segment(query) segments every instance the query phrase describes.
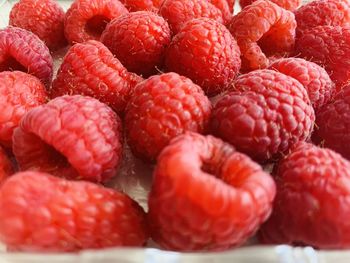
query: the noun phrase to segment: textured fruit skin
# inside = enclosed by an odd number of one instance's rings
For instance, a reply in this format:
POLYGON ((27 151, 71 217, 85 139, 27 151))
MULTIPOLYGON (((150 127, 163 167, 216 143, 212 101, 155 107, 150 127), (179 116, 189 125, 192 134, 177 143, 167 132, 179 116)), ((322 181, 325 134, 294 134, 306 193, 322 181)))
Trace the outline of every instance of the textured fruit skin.
POLYGON ((209 0, 209 2, 210 2, 218 8, 222 12, 224 20, 224 23, 227 24, 232 18, 234 10, 235 2, 235 0, 209 0))
MULTIPOLYGON (((296 10, 301 4, 302 2, 302 0, 269 0, 272 2, 280 6, 285 9, 292 11, 296 10)), ((244 8, 249 5, 250 5, 257 0, 240 0, 239 2, 241 7, 244 8)))
POLYGON ((335 97, 333 101, 321 108, 318 112, 316 116, 316 124, 317 128, 315 134, 316 138, 318 137, 321 141, 324 146, 333 150, 343 155, 345 158, 350 159, 350 150, 348 146, 350 142, 350 136, 349 132, 350 126, 350 85, 346 85, 335 97))
POLYGON ((13 152, 17 160, 21 170, 31 170, 43 172, 49 172, 54 175, 76 179, 83 179, 96 182, 103 182, 116 175, 116 172, 121 160, 122 148, 122 143, 121 122, 118 116, 107 106, 92 98, 76 95, 59 97, 51 101, 28 112, 23 118, 18 128, 14 130, 13 141, 13 152))
POLYGON ((46 103, 47 97, 45 86, 40 81, 40 80, 33 76, 19 71, 9 72, 10 71, 0 72, 0 103, 1 107, 0 116, 0 144, 7 148, 11 148, 12 142, 12 135, 15 128, 18 127, 23 116, 30 110, 42 104, 46 103))
POLYGON ((166 19, 170 26, 174 34, 177 34, 184 25, 184 24, 193 19, 198 18, 204 17, 209 18, 215 20, 220 23, 224 23, 223 17, 222 13, 217 7, 206 0, 165 0, 160 8, 159 13, 166 19))
POLYGON ((329 102, 335 95, 336 91, 335 86, 325 69, 315 63, 299 58, 286 58, 277 60, 270 64, 269 69, 275 70, 289 76, 294 78, 300 82, 305 87, 307 91, 312 104, 316 112, 321 107, 329 102))
POLYGON ((6 154, 6 153, 0 146, 0 184, 2 184, 9 176, 13 174, 14 170, 12 163, 6 154))
POLYGON ((192 131, 202 133, 206 131, 209 121, 211 110, 211 103, 199 86, 195 85, 191 80, 175 73, 167 73, 151 77, 137 85, 131 98, 127 106, 125 116, 125 125, 127 133, 128 142, 134 154, 145 159, 154 160, 164 147, 168 145, 171 139, 187 131, 192 131))
POLYGON ((0 239, 9 249, 17 251, 40 252, 70 252, 85 249, 98 249, 119 246, 142 246, 147 238, 145 213, 139 205, 125 194, 88 182, 76 182, 58 178, 48 174, 36 172, 24 172, 15 174, 5 182, 0 190, 0 239))
POLYGON ((166 52, 165 65, 168 71, 174 71, 189 78, 201 87, 209 95, 215 95, 229 87, 239 71, 241 64, 240 55, 240 51, 235 40, 225 26, 213 20, 206 18, 194 19, 188 22, 173 39, 166 52))
POLYGON ((233 147, 214 137, 210 136, 206 137, 195 133, 187 133, 172 140, 170 145, 164 149, 158 159, 154 174, 152 187, 149 198, 149 212, 148 216, 152 238, 164 248, 183 251, 220 250, 243 244, 270 215, 275 192, 275 185, 271 176, 263 171, 261 167, 245 155, 235 151, 233 147))
POLYGON ((47 45, 50 50, 56 50, 66 45, 66 40, 64 34, 64 21, 65 13, 58 3, 53 0, 21 0, 14 5, 10 13, 9 22, 10 25, 23 28, 36 34, 47 45))
POLYGON ((346 84, 350 78, 350 27, 317 26, 308 30, 305 30, 300 37, 298 37, 296 41, 295 54, 306 59, 311 60, 316 63, 325 67, 326 70, 333 81, 336 85, 338 92, 346 84))
POLYGON ((294 15, 291 11, 286 10, 279 6, 268 0, 258 0, 233 17, 228 27, 235 38, 236 39, 242 53, 242 71, 248 71, 267 67, 269 63, 269 56, 287 54, 293 50, 295 41, 295 35, 296 23, 294 15))
POLYGON ((261 228, 260 237, 264 243, 297 244, 309 245, 321 249, 350 248, 350 228, 347 219, 350 212, 350 203, 348 197, 350 193, 349 185, 350 175, 350 163, 338 154, 330 150, 317 147, 311 144, 301 143, 293 152, 282 161, 278 167, 276 176, 277 192, 272 215, 265 225, 261 228))
POLYGON ((318 26, 350 26, 350 0, 315 0, 317 1, 312 1, 295 11, 295 16, 297 23, 297 33, 302 33, 302 31, 318 26))
POLYGON ((215 105, 212 113, 211 124, 212 133, 230 143, 240 151, 247 154, 252 158, 262 162, 275 159, 288 152, 293 145, 299 141, 307 140, 311 135, 315 118, 315 114, 306 90, 297 80, 281 73, 264 69, 250 72, 237 78, 233 85, 233 91, 222 97, 215 105))
POLYGON ((64 59, 61 65, 56 78, 53 82, 50 96, 53 98, 64 95, 70 95, 74 94, 90 96, 98 99, 107 104, 114 110, 120 113, 124 111, 126 104, 129 99, 131 90, 135 87, 134 86, 143 79, 133 73, 129 73, 125 67, 120 62, 103 44, 97 41, 91 40, 90 41, 73 45, 69 50, 64 59))
POLYGON ((164 0, 121 0, 121 1, 127 8, 130 12, 145 11, 150 11, 157 12, 163 1, 164 0))
POLYGON ((114 20, 110 23, 107 26, 100 39, 129 71, 145 76, 149 76, 158 73, 157 69, 161 69, 163 65, 164 55, 166 47, 170 44, 171 38, 171 32, 168 23, 161 17, 154 13, 145 11, 136 12, 130 13, 114 20))
POLYGON ((100 40, 100 37, 108 22, 116 18, 128 13, 128 11, 124 5, 118 0, 75 0, 71 6, 68 10, 66 14, 64 25, 64 29, 65 35, 70 44, 80 43, 85 42, 89 40, 100 40))
POLYGON ((11 70, 11 71, 18 70, 34 75, 42 81, 47 88, 51 83, 53 71, 53 61, 48 48, 36 35, 24 29, 10 26, 0 30, 0 72, 11 70))

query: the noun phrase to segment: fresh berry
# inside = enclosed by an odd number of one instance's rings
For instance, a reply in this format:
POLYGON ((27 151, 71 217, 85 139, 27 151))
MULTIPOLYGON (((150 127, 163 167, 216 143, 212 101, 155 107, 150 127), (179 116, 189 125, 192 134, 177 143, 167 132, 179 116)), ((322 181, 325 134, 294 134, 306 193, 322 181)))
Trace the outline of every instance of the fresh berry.
POLYGON ((113 109, 118 112, 123 112, 132 90, 136 84, 142 80, 142 78, 132 73, 129 73, 125 68, 102 43, 92 40, 90 41, 73 45, 64 58, 59 70, 56 78, 53 82, 51 93, 52 98, 64 95, 70 95, 74 94, 90 96, 98 99, 107 104, 113 109))
POLYGON ((176 72, 189 78, 197 84, 202 87, 205 92, 209 95, 215 95, 228 88, 238 73, 241 65, 240 55, 240 51, 235 40, 225 26, 213 20, 206 18, 194 19, 188 22, 173 39, 166 53, 165 63, 167 70, 176 72))
POLYGON ((146 224, 146 217, 142 208, 133 200, 125 194, 88 182, 76 182, 58 178, 48 174, 36 172, 22 172, 14 175, 5 182, 0 190, 0 239, 10 250, 36 252, 71 252, 86 249, 98 249, 119 246, 143 246, 147 239, 146 224))
POLYGON ((114 20, 108 24, 102 35, 101 40, 129 71, 146 76, 152 75, 157 73, 157 69, 161 69, 163 65, 164 55, 166 47, 170 44, 171 38, 171 32, 168 23, 161 17, 154 13, 145 11, 130 13, 114 20))
POLYGON ((193 19, 198 18, 204 17, 213 19, 220 23, 224 23, 223 17, 222 13, 217 7, 206 0, 165 0, 160 9, 159 12, 168 22, 174 34, 177 34, 184 25, 187 22, 193 19))
POLYGON ((350 78, 350 27, 317 26, 303 32, 301 36, 297 38, 295 51, 296 55, 312 61, 320 65, 324 66, 332 80, 335 82, 338 91, 342 89, 342 86, 346 85, 350 78))
POLYGON ((128 11, 122 3, 118 0, 97 0, 93 1, 89 0, 75 0, 71 6, 68 10, 66 14, 64 25, 64 29, 65 35, 67 39, 71 44, 85 42, 89 40, 100 40, 100 37, 106 26, 109 22, 115 18, 128 13, 128 11))
POLYGON ((231 21, 233 14, 234 10, 235 0, 207 0, 211 3, 218 8, 222 12, 224 21, 225 24, 231 21))
POLYGON ((21 170, 32 170, 44 172, 49 172, 55 175, 76 179, 84 179, 96 182, 103 182, 116 175, 117 168, 121 160, 122 148, 122 143, 121 122, 118 116, 107 106, 92 98, 76 95, 74 96, 65 96, 57 98, 28 112, 23 118, 19 128, 15 129, 13 137, 13 151, 21 170))
POLYGON ((258 0, 233 17, 229 27, 230 31, 237 41, 242 53, 242 69, 246 71, 263 68, 266 68, 269 64, 269 56, 280 55, 291 52, 294 48, 296 23, 295 18, 293 13, 267 0, 258 0))
POLYGON ((130 12, 145 11, 150 11, 157 12, 163 1, 164 0, 121 0, 121 1, 127 8, 130 12))
POLYGON ((277 188, 277 195, 275 201, 272 215, 268 221, 262 228, 260 235, 263 242, 267 243, 294 244, 310 245, 317 248, 331 249, 340 248, 350 248, 350 226, 348 223, 348 216, 350 212, 350 205, 349 201, 350 191, 349 187, 350 173, 350 163, 338 154, 328 149, 323 149, 310 144, 301 143, 293 152, 282 161, 278 167, 276 180, 277 188))
POLYGON ((60 48, 66 45, 66 41, 64 35, 64 20, 65 14, 64 10, 60 7, 58 3, 53 0, 21 0, 14 5, 11 11, 9 21, 10 25, 18 27, 23 28, 36 34, 47 45, 50 50, 55 50, 60 48))
POLYGON ((52 79, 53 69, 53 61, 49 50, 45 44, 34 34, 27 30, 10 26, 4 29, 0 29, 0 72, 9 70, 13 71, 18 70, 34 75, 42 81, 47 88, 50 84, 52 79))
POLYGON ((207 125, 209 121, 211 110, 211 103, 204 94, 201 88, 188 79, 175 73, 168 73, 160 75, 153 76, 137 85, 126 109, 125 118, 125 123, 127 132, 128 142, 134 154, 149 160, 154 160, 171 139, 187 131, 192 131, 201 133, 206 131, 207 125))
POLYGON ((269 67, 270 69, 278 71, 284 74, 292 77, 299 81, 305 87, 308 92, 309 97, 313 106, 316 111, 322 106, 330 101, 334 96, 336 91, 334 85, 325 69, 318 65, 312 62, 299 58, 287 58, 274 61, 269 67))
POLYGON ((185 251, 220 250, 243 244, 270 215, 275 194, 275 184, 270 175, 264 172, 261 167, 245 155, 235 151, 233 147, 211 136, 206 137, 195 133, 187 133, 172 140, 169 146, 165 148, 159 156, 153 177, 153 183, 149 199, 149 220, 152 237, 158 244, 167 249, 185 251))
POLYGON ((15 128, 18 127, 23 116, 30 110, 42 104, 46 103, 47 99, 46 91, 44 86, 37 77, 18 71, 10 72, 6 71, 4 72, 0 72, 0 103, 1 107, 0 116, 0 144, 11 149, 12 143, 12 135, 15 128))
MULTIPOLYGON (((269 0, 272 2, 280 6, 285 9, 292 11, 296 10, 301 4, 302 2, 302 0, 269 0)), ((239 2, 241 7, 244 8, 249 5, 258 0, 240 0, 239 2)))
POLYGON ((0 184, 2 184, 9 176, 13 174, 14 170, 12 163, 8 157, 5 151, 0 147, 0 184))
POLYGON ((247 154, 254 159, 261 161, 266 161, 271 159, 278 158, 283 154, 287 153, 292 146, 299 141, 305 140, 309 138, 313 129, 315 114, 306 90, 297 80, 281 73, 266 69, 264 70, 257 70, 241 76, 234 82, 233 87, 234 91, 222 97, 216 104, 213 110, 211 124, 212 132, 219 137, 235 146, 238 150, 247 154))
POLYGON ((309 3, 303 6, 295 12, 295 16, 297 23, 297 32, 300 33, 305 30, 318 26, 326 26, 324 25, 333 26, 345 26, 350 25, 350 0, 316 0, 309 3))

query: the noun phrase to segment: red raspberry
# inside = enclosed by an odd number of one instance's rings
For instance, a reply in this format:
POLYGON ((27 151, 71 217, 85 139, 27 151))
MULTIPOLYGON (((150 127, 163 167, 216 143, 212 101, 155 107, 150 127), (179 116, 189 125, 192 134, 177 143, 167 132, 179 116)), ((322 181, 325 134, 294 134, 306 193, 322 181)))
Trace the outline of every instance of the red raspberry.
POLYGON ((211 104, 199 86, 195 85, 192 81, 175 73, 168 73, 160 75, 154 76, 136 86, 134 93, 126 109, 125 122, 129 144, 134 154, 150 160, 154 160, 171 139, 187 131, 192 131, 201 133, 205 131, 210 117, 211 109, 211 104))
POLYGON ((350 192, 348 185, 350 178, 350 163, 344 159, 338 154, 328 149, 323 149, 310 144, 301 143, 291 154, 284 159, 278 167, 276 180, 277 188, 277 194, 272 215, 266 224, 262 227, 261 234, 262 241, 270 243, 297 244, 311 245, 317 248, 335 249, 336 248, 350 248, 350 226, 348 223, 348 219, 350 211, 350 205, 348 199, 350 192))
POLYGON ((44 86, 40 81, 40 80, 33 76, 19 71, 11 72, 6 71, 0 73, 0 103, 1 107, 0 116, 0 142, 3 146, 11 148, 12 142, 12 135, 15 128, 18 127, 23 116, 31 109, 39 105, 46 103, 47 99, 46 91, 44 86))
POLYGON ((314 63, 303 59, 297 58, 287 58, 283 59, 277 60, 270 65, 269 68, 280 72, 284 74, 292 77, 299 81, 306 89, 310 98, 311 102, 313 106, 316 111, 322 106, 330 101, 334 96, 336 91, 334 85, 325 69, 314 63))
POLYGON ((118 0, 97 0, 93 1, 89 0, 75 0, 74 2, 68 10, 66 14, 64 25, 65 26, 64 31, 67 39, 71 44, 83 42, 90 40, 99 40, 101 35, 105 28, 108 23, 115 18, 128 13, 128 11, 122 3, 118 0))
POLYGON ((187 22, 195 18, 199 18, 204 17, 213 19, 220 23, 224 22, 222 13, 217 7, 206 0, 165 0, 160 9, 159 12, 167 21, 172 29, 173 33, 177 34, 184 25, 187 22))
POLYGON ((295 16, 297 23, 297 32, 300 33, 305 30, 318 26, 326 26, 324 25, 333 26, 345 26, 350 25, 350 0, 317 0, 309 3, 303 6, 295 12, 295 16))
POLYGON ((13 167, 12 163, 6 154, 4 150, 0 147, 0 184, 1 184, 11 175, 12 175, 14 170, 13 167))
POLYGON ((210 95, 214 95, 228 88, 238 72, 241 64, 240 57, 240 51, 235 40, 225 26, 213 20, 206 18, 200 18, 189 21, 173 39, 166 53, 165 65, 169 71, 173 71, 188 77, 197 84, 201 86, 206 93, 210 95))
MULTIPOLYGON (((292 11, 296 10, 301 4, 302 2, 302 0, 269 0, 272 2, 280 6, 285 9, 292 11)), ((240 0, 239 2, 241 7, 244 8, 249 5, 258 0, 240 0)))
POLYGON ((64 10, 60 7, 58 3, 53 0, 21 0, 14 5, 11 11, 10 15, 10 19, 9 23, 14 26, 23 28, 36 34, 39 38, 45 42, 49 49, 54 50, 58 49, 66 45, 66 40, 64 36, 64 20, 65 14, 64 10))
POLYGON ((57 98, 44 105, 38 107, 28 112, 23 118, 19 127, 14 131, 13 140, 13 151, 21 170, 34 170, 44 172, 49 172, 55 175, 62 176, 69 178, 90 180, 97 182, 103 182, 116 175, 117 168, 121 159, 122 147, 121 123, 118 116, 107 106, 92 98, 80 96, 65 96, 57 98))
POLYGON ((69 181, 43 173, 33 172, 23 172, 13 176, 5 182, 0 190, 0 238, 11 250, 22 251, 60 252, 69 251, 76 251, 84 249, 95 249, 119 246, 142 246, 147 240, 146 226, 146 217, 142 208, 128 196, 117 191, 87 182, 79 182, 69 181))
POLYGON ((165 48, 170 44, 171 38, 171 32, 168 23, 161 17, 151 12, 141 11, 125 15, 118 19, 116 19, 109 23, 102 35, 101 40, 121 62, 128 70, 138 74, 148 76, 157 73, 157 68, 161 68, 163 64, 165 48))
POLYGON ((53 62, 49 50, 43 42, 34 34, 24 29, 10 26, 4 29, 0 29, 0 71, 15 70, 19 70, 33 75, 40 79, 47 87, 50 85, 53 72, 53 62))
POLYGON ((348 146, 350 142, 350 136, 349 132, 350 128, 350 85, 348 84, 338 93, 332 102, 326 105, 319 110, 316 116, 316 122, 318 129, 316 130, 315 137, 321 139, 322 143, 325 147, 330 148, 336 151, 344 156, 345 158, 350 159, 350 150, 348 146))
POLYGON ((159 8, 164 0, 121 0, 122 3, 127 7, 130 12, 142 11, 146 10, 147 11, 152 11, 157 12, 159 8))
POLYGON ((311 60, 319 64, 324 66, 332 80, 335 82, 338 91, 341 90, 342 86, 346 85, 350 78, 350 27, 317 26, 308 30, 304 31, 301 37, 297 38, 295 53, 301 57, 311 60))
POLYGON ((222 12, 224 20, 224 23, 227 24, 232 18, 234 10, 235 2, 235 0, 207 0, 210 2, 218 8, 222 12))
POLYGON ((142 78, 132 73, 129 73, 125 68, 102 43, 92 40, 87 42, 76 44, 70 48, 61 65, 56 78, 53 82, 51 93, 51 97, 56 97, 68 94, 68 95, 77 94, 94 97, 107 104, 113 109, 118 112, 123 112, 132 90, 136 84, 142 80, 142 78))
POLYGON ((295 37, 296 21, 293 13, 267 0, 258 0, 243 10, 233 18, 229 26, 231 32, 237 41, 242 53, 242 70, 247 71, 267 67, 269 63, 269 56, 286 54, 294 49, 295 37))
POLYGON ((165 148, 159 157, 153 177, 153 183, 149 199, 149 221, 152 232, 152 238, 163 247, 167 249, 187 251, 210 250, 220 250, 243 244, 270 215, 275 192, 275 184, 270 175, 264 172, 261 167, 245 155, 235 151, 233 147, 211 136, 206 137, 193 133, 187 133, 172 140, 170 145, 165 148))
POLYGON ((235 146, 238 150, 247 154, 258 161, 265 161, 276 158, 285 153, 297 142, 308 139, 313 129, 315 115, 305 88, 295 79, 281 73, 270 70, 257 70, 241 76, 234 83, 234 91, 221 98, 215 105, 212 115, 211 125, 213 133, 235 146))

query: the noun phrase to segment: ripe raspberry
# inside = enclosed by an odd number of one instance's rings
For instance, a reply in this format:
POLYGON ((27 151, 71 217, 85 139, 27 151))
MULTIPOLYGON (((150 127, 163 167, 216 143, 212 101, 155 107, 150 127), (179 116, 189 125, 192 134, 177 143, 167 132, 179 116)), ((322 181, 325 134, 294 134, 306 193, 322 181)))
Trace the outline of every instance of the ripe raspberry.
MULTIPOLYGON (((302 2, 302 0, 269 0, 272 2, 276 4, 285 9, 292 11, 296 10, 301 4, 302 2)), ((240 0, 239 2, 241 7, 244 8, 249 5, 258 0, 240 0)))
POLYGON ((11 11, 9 21, 10 25, 23 28, 36 34, 41 40, 45 42, 49 49, 54 50, 58 49, 66 45, 66 40, 64 36, 64 20, 65 14, 64 10, 60 7, 58 3, 53 0, 21 0, 14 5, 11 11))
POLYGON ((309 97, 313 106, 316 111, 322 106, 330 101, 334 96, 336 91, 334 83, 331 80, 327 72, 321 67, 315 63, 298 58, 286 58, 284 59, 277 60, 270 65, 269 68, 280 72, 284 74, 294 78, 300 82, 305 87, 308 92, 309 97))
POLYGON ((281 154, 286 153, 296 142, 308 139, 312 132, 315 115, 305 88, 295 79, 281 73, 270 70, 257 70, 241 76, 234 83, 234 91, 221 98, 216 104, 213 110, 211 124, 212 132, 216 135, 234 145, 238 150, 247 154, 258 161, 265 161, 275 158, 279 158, 281 154))
POLYGON ((243 10, 233 18, 229 26, 231 32, 237 41, 242 53, 242 70, 247 71, 267 67, 269 63, 268 56, 281 55, 287 53, 293 50, 295 41, 295 37, 296 21, 293 13, 267 0, 258 0, 243 10))
POLYGON ((318 26, 345 26, 350 25, 350 0, 317 0, 309 3, 303 6, 295 12, 295 16, 297 23, 297 32, 300 33, 305 30, 318 26))
POLYGON ((138 74, 148 76, 157 73, 157 68, 161 68, 163 66, 164 54, 166 47, 170 44, 171 38, 171 32, 168 23, 161 17, 151 12, 141 11, 128 14, 116 19, 109 23, 102 35, 101 40, 121 62, 128 70, 138 74))
POLYGON ((101 35, 105 28, 108 23, 115 18, 128 13, 128 12, 124 5, 118 0, 93 0, 95 1, 87 0, 75 0, 74 2, 68 10, 66 14, 64 25, 65 26, 64 30, 67 40, 72 44, 76 43, 85 42, 89 40, 99 40, 101 35))
POLYGON ((0 29, 0 72, 10 70, 12 71, 19 70, 33 75, 40 79, 45 85, 47 87, 50 85, 53 72, 53 62, 49 50, 43 42, 34 34, 24 29, 10 26, 4 29, 0 29))
POLYGON ((23 172, 13 176, 5 182, 0 190, 0 238, 11 250, 53 252, 77 251, 84 249, 94 249, 118 246, 142 246, 147 240, 146 226, 146 217, 144 211, 136 202, 126 195, 113 190, 87 182, 79 182, 69 181, 43 173, 33 172, 23 172))
POLYGON ((209 2, 216 6, 222 12, 224 20, 225 25, 226 24, 231 21, 233 15, 235 3, 235 0, 209 0, 209 2))
POLYGON ((276 180, 277 188, 277 194, 272 215, 266 224, 262 227, 261 234, 262 241, 270 243, 297 244, 311 245, 317 248, 325 248, 330 249, 350 247, 350 227, 348 223, 348 216, 350 212, 350 206, 348 200, 350 193, 348 185, 350 178, 350 163, 344 159, 338 154, 328 149, 323 149, 310 144, 301 143, 291 154, 284 159, 278 167, 276 180))
POLYGON ((270 175, 264 172, 261 167, 245 155, 235 151, 233 147, 211 136, 206 137, 193 133, 187 133, 172 140, 170 145, 165 148, 159 157, 153 177, 153 183, 149 199, 149 222, 151 227, 152 238, 163 247, 167 249, 187 251, 210 250, 219 250, 243 244, 270 215, 275 192, 275 184, 270 175))
POLYGON ((199 86, 195 85, 192 81, 175 73, 167 73, 160 75, 154 76, 136 86, 134 93, 126 109, 125 123, 127 132, 128 142, 134 154, 149 160, 154 160, 165 146, 167 146, 171 139, 187 131, 192 131, 201 133, 205 131, 210 117, 211 109, 211 104, 199 86))
POLYGON ((164 0, 121 0, 121 1, 127 8, 130 12, 145 11, 149 11, 158 12, 158 10, 164 0))
POLYGON ((0 146, 0 184, 2 184, 9 176, 13 174, 14 168, 13 170, 13 166, 10 160, 3 149, 0 146))
POLYGON ((160 9, 159 12, 168 22, 174 34, 177 34, 184 25, 186 23, 191 20, 195 18, 199 18, 204 17, 213 19, 220 23, 224 22, 222 13, 217 7, 206 0, 165 0, 160 9))
POLYGON ((336 85, 338 92, 349 81, 350 77, 350 27, 317 26, 303 32, 302 36, 297 38, 295 52, 298 56, 309 59, 318 64, 323 65, 331 78, 336 85))
POLYGON ((173 71, 188 77, 197 84, 201 86, 206 93, 210 95, 214 95, 228 88, 238 72, 241 64, 240 57, 240 51, 235 40, 225 26, 213 20, 206 18, 200 18, 189 21, 173 39, 166 53, 165 64, 169 71, 173 71))
POLYGON ((80 96, 63 96, 50 101, 48 104, 40 106, 28 112, 23 118, 19 128, 15 129, 13 137, 13 151, 21 170, 32 170, 44 172, 49 172, 55 175, 77 179, 84 179, 97 182, 103 182, 116 175, 116 171, 121 159, 122 149, 121 123, 119 118, 109 107, 92 98, 80 96))
POLYGON ((130 95, 131 91, 134 87, 142 78, 128 72, 125 68, 102 43, 92 40, 87 42, 76 44, 70 48, 61 65, 56 78, 53 83, 51 91, 51 97, 56 97, 68 94, 68 95, 77 94, 94 97, 107 104, 118 112, 123 112, 130 95))
POLYGON ((47 99, 46 91, 44 86, 37 77, 18 71, 10 72, 6 71, 0 73, 0 103, 1 107, 0 116, 0 142, 3 146, 11 148, 12 142, 12 135, 15 128, 18 127, 23 116, 31 109, 42 104, 46 103, 47 99))

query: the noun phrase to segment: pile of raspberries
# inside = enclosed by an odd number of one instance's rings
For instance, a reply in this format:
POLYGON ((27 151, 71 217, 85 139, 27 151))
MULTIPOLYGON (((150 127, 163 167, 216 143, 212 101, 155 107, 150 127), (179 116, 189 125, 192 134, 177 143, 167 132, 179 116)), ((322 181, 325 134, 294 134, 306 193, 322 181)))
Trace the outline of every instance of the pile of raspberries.
POLYGON ((220 251, 244 245, 253 236, 260 244, 283 244, 309 246, 319 249, 335 249, 350 248, 350 68, 350 0, 316 0, 303 5, 301 0, 240 0, 242 10, 233 16, 235 0, 75 0, 66 13, 55 0, 21 0, 11 8, 8 26, 0 30, 0 240, 11 251, 50 252, 65 252, 123 246, 138 247, 146 246, 151 239, 163 249, 179 251, 220 251), (129 150, 139 161, 152 168, 152 183, 147 207, 142 207, 118 186, 111 188, 111 182, 120 176, 133 176, 118 171, 129 150), (53 59, 59 51, 66 53, 57 72, 53 72, 53 59))

